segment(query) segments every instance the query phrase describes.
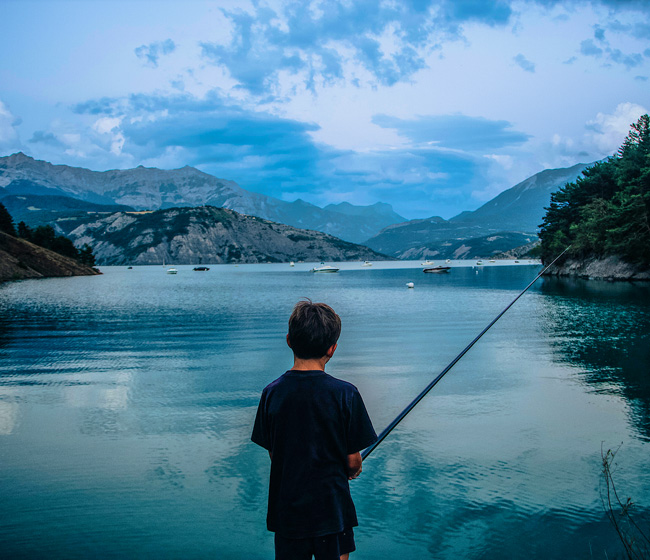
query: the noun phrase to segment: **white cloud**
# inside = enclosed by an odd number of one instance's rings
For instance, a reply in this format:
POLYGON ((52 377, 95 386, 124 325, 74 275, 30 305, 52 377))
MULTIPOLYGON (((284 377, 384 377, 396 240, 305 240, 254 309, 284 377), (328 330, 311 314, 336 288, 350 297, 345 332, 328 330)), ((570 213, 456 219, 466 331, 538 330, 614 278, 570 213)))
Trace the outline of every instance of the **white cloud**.
POLYGON ((122 153, 122 149, 124 145, 125 139, 124 135, 120 129, 121 121, 123 119, 116 117, 103 117, 94 122, 93 129, 100 134, 110 135, 111 139, 110 144, 110 152, 118 156, 122 153))
POLYGON ((508 170, 512 169, 513 165, 513 157, 509 155, 487 154, 485 157, 493 160, 499 164, 503 169, 508 170))
POLYGON ((18 149, 20 145, 17 127, 20 122, 11 112, 4 103, 0 100, 0 148, 4 150, 18 149))
POLYGON ((630 125, 636 122, 641 115, 648 113, 647 109, 637 104, 626 102, 618 105, 612 114, 598 113, 594 119, 586 123, 588 129, 587 142, 592 144, 601 154, 614 154, 623 142, 630 130, 630 125))

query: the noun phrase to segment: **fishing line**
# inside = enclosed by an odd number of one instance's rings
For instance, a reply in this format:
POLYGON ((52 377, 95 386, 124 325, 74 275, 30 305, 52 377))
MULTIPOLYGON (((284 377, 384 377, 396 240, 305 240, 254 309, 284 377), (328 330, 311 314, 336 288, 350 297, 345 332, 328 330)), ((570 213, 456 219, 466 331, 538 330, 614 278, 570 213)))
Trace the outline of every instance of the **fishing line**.
POLYGON ((467 345, 425 388, 379 435, 376 442, 361 452, 362 459, 365 459, 389 434, 401 421, 455 365, 473 346, 508 310, 548 269, 568 251, 570 245, 536 276, 506 307, 488 324, 486 328, 467 345))

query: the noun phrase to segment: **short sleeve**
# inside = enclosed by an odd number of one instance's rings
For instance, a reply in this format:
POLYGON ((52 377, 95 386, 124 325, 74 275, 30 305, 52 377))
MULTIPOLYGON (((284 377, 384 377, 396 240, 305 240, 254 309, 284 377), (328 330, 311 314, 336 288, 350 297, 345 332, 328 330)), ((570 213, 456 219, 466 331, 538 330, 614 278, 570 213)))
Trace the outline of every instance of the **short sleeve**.
POLYGON ((377 436, 373 427, 365 406, 361 396, 355 387, 351 395, 349 403, 349 420, 347 442, 347 453, 352 454, 362 450, 369 446, 377 440, 377 436))
POLYGON ((263 391, 258 407, 251 438, 253 442, 270 451, 272 451, 271 446, 271 438, 269 432, 269 425, 266 410, 266 391, 263 391))

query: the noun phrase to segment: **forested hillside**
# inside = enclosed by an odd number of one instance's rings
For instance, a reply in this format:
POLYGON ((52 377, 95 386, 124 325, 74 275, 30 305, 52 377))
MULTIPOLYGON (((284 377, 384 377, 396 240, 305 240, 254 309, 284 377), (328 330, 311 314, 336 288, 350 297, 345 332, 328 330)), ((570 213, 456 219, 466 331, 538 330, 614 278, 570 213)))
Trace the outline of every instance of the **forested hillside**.
POLYGON ((619 151, 605 162, 599 163, 585 170, 575 182, 567 184, 551 196, 551 202, 541 226, 542 256, 543 261, 550 261, 570 245, 567 255, 572 260, 600 259, 615 257, 642 270, 650 267, 650 118, 646 113, 632 127, 619 151))

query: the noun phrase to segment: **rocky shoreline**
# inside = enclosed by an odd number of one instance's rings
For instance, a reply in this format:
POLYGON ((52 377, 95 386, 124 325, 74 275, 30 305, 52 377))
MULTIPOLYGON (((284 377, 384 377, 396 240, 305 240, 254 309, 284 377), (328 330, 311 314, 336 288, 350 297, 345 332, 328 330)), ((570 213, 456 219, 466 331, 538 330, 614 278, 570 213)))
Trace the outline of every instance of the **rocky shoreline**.
POLYGON ((33 244, 0 231, 0 283, 8 281, 36 278, 82 276, 102 274, 97 269, 81 265, 74 260, 33 244))
POLYGON ((548 276, 558 276, 605 280, 614 281, 650 281, 650 268, 643 269, 638 266, 626 262, 615 256, 610 256, 603 258, 591 258, 583 260, 568 259, 561 264, 553 266, 544 274, 548 276))

